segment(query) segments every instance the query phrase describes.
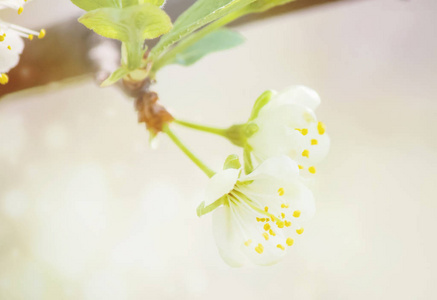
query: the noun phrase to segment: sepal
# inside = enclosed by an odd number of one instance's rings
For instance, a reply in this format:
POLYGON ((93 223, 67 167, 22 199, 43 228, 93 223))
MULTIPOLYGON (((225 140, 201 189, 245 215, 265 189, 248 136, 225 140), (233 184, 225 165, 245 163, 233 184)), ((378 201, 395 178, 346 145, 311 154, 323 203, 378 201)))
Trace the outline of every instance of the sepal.
POLYGON ((213 211, 217 208, 224 204, 226 199, 227 195, 225 195, 223 196, 211 204, 205 207, 205 201, 202 201, 196 210, 198 218, 213 211))
POLYGON ((224 165, 223 170, 230 169, 240 169, 241 167, 241 163, 240 163, 238 155, 234 154, 230 155, 229 155, 225 161, 224 165))
POLYGON ((267 104, 276 93, 277 92, 270 90, 268 90, 261 94, 255 102, 255 103, 252 109, 251 115, 249 119, 249 121, 252 121, 258 117, 259 113, 263 107, 267 104))

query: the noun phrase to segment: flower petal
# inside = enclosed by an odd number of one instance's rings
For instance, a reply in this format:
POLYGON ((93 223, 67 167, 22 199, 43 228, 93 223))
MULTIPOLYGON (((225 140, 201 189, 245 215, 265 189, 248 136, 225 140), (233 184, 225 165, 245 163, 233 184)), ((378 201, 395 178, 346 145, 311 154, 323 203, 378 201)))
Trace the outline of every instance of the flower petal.
POLYGON ((310 109, 314 110, 321 104, 321 100, 318 94, 313 90, 305 86, 292 86, 283 91, 277 95, 273 101, 279 104, 296 104, 301 105, 310 109))
POLYGON ((0 9, 8 8, 12 8, 17 9, 20 7, 24 6, 27 1, 21 0, 14 0, 12 1, 1 1, 0 4, 0 9))
POLYGON ((315 200, 312 192, 303 182, 297 181, 283 187, 284 192, 283 199, 284 202, 289 205, 288 210, 290 215, 295 211, 299 211, 301 215, 297 218, 299 222, 304 222, 312 218, 315 214, 316 208, 315 204, 315 200))
POLYGON ((216 209, 213 213, 212 221, 213 223, 213 233, 220 255, 226 263, 232 267, 240 267, 244 265, 247 259, 240 250, 241 244, 244 238, 241 234, 241 231, 238 226, 236 218, 232 218, 232 214, 230 206, 226 205, 216 209))
POLYGON ((271 157, 263 162, 251 173, 247 175, 240 178, 240 181, 250 181, 255 179, 266 178, 275 179, 280 181, 289 180, 295 178, 299 175, 299 169, 297 163, 287 156, 283 155, 281 156, 271 157))
POLYGON ((218 199, 227 194, 233 189, 236 182, 238 178, 240 170, 236 169, 226 169, 216 174, 210 179, 206 190, 205 197, 205 206, 209 205, 218 199))
POLYGON ((16 34, 15 32, 11 31, 7 31, 4 41, 0 42, 0 73, 5 73, 7 72, 18 64, 20 55, 22 52, 24 47, 24 43, 21 37, 16 34), (11 46, 11 50, 8 49, 8 46, 11 46))
POLYGON ((230 205, 221 207, 214 212, 213 217, 213 225, 214 235, 220 254, 226 263, 233 267, 239 267, 245 264, 249 260, 253 263, 259 265, 271 265, 276 263, 284 257, 286 251, 278 248, 278 244, 285 245, 285 239, 280 230, 276 231, 275 236, 269 235, 267 241, 263 235, 268 233, 262 228, 264 224, 256 221, 257 217, 266 217, 243 205, 236 205, 230 202, 230 205), (258 253, 257 249, 261 244, 262 251, 258 253))

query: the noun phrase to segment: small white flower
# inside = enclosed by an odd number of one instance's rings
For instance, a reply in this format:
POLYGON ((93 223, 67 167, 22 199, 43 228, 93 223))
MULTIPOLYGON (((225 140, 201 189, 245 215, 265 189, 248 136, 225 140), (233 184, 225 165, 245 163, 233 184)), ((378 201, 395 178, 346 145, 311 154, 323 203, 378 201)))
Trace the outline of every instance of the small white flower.
POLYGON ((312 192, 300 181, 298 165, 286 156, 268 158, 256 168, 251 174, 240 176, 241 171, 236 169, 228 169, 214 175, 211 179, 207 189, 206 198, 206 204, 210 204, 217 200, 223 204, 213 211, 213 232, 220 254, 226 263, 234 267, 242 266, 248 261, 260 265, 270 265, 279 261, 293 244, 296 237, 303 233, 302 224, 315 214, 315 206, 312 192))
POLYGON ((0 44, 0 73, 7 73, 11 69, 17 65, 19 61, 20 55, 22 52, 24 47, 24 43, 21 37, 16 33, 12 31, 8 31, 5 35, 4 40, 0 44))
MULTIPOLYGON (((27 38, 31 40, 36 36, 43 39, 46 33, 44 29, 38 32, 6 22, 0 19, 0 84, 4 85, 10 80, 6 73, 17 65, 19 61, 19 58, 23 50, 24 45, 22 38, 27 38)), ((23 5, 28 1, 22 0, 0 0, 0 9, 11 8, 16 9, 19 15, 23 12, 23 5)))
POLYGON ((262 161, 270 157, 281 155, 286 155, 298 162, 299 168, 306 170, 303 172, 316 173, 315 164, 321 161, 328 153, 330 144, 330 140, 328 136, 325 132, 325 125, 317 120, 314 110, 320 105, 320 98, 316 92, 304 86, 293 86, 280 93, 275 93, 271 100, 260 110, 258 115, 253 121, 258 127, 258 131, 251 136, 247 141, 252 150, 252 153, 258 161, 262 161))
POLYGON ((0 9, 7 8, 8 8, 16 9, 19 15, 20 14, 23 12, 23 7, 26 2, 29 2, 26 0, 0 0, 0 9))

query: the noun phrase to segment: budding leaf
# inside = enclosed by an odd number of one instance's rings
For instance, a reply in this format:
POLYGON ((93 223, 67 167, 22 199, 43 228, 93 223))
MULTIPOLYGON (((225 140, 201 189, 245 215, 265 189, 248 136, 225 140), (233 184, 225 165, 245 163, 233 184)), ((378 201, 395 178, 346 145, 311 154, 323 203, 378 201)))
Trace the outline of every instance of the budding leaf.
POLYGON ((71 0, 72 3, 82 9, 86 11, 89 11, 94 10, 99 8, 110 7, 120 7, 119 2, 120 1, 112 0, 71 0))
POLYGON ((89 11, 101 8, 121 8, 140 4, 149 3, 154 5, 159 6, 163 5, 164 0, 71 0, 73 4, 84 10, 89 11))
POLYGON ((166 64, 178 64, 188 66, 193 64, 205 56, 211 53, 229 49, 237 46, 241 44, 245 41, 244 37, 238 33, 227 29, 220 29, 209 34, 183 51, 177 54, 172 61, 170 61, 166 64))
POLYGON ((131 71, 124 67, 121 67, 112 73, 101 85, 103 87, 105 87, 113 84, 122 78, 130 72, 131 71))
POLYGON ((243 15, 253 13, 258 13, 266 11, 274 7, 278 6, 283 5, 290 2, 297 1, 295 0, 256 0, 248 5, 236 13, 242 16, 243 15))
POLYGON ((209 23, 235 11, 243 8, 250 3, 254 2, 256 0, 198 0, 189 8, 175 21, 173 29, 167 34, 162 37, 160 41, 152 51, 152 54, 159 56, 160 53, 171 45, 177 42, 194 31, 209 23))
POLYGON ((127 67, 131 70, 139 67, 144 54, 143 43, 145 39, 150 39, 155 38, 169 31, 172 26, 169 16, 162 10, 158 7, 150 3, 146 3, 141 5, 130 6, 125 8, 101 8, 90 11, 81 17, 79 21, 88 28, 105 37, 119 40, 125 43, 128 54, 128 60, 127 67))

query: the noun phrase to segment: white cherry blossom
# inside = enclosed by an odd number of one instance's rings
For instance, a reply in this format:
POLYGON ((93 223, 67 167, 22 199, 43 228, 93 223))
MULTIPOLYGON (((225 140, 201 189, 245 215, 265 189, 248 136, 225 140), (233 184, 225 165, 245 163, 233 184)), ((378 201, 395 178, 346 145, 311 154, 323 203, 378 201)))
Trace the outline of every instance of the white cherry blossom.
MULTIPOLYGON (((36 35, 39 39, 44 38, 46 33, 44 29, 42 29, 38 32, 10 23, 0 19, 0 84, 7 84, 9 80, 7 73, 18 64, 20 56, 24 47, 23 37, 32 40, 36 35)), ((28 1, 20 0, 0 0, 0 9, 16 9, 18 14, 23 13, 23 5, 28 1)))
POLYGON ((219 252, 226 263, 234 267, 238 267, 250 262, 259 265, 269 265, 277 263, 294 243, 295 239, 304 232, 303 224, 315 214, 315 206, 312 193, 303 182, 299 174, 298 165, 287 156, 280 156, 267 159, 248 175, 241 175, 241 170, 235 169, 228 169, 214 175, 209 182, 206 195, 206 205, 213 205, 218 202, 223 204, 213 211, 213 231, 219 252))
POLYGON ((2 74, 0 80, 3 84, 7 83, 6 74, 7 72, 18 64, 20 56, 24 48, 24 43, 22 39, 19 35, 12 31, 8 31, 2 42, 0 42, 0 74, 2 74))
POLYGON ((252 121, 258 126, 258 131, 251 136, 247 141, 255 158, 259 161, 278 155, 286 155, 298 162, 299 168, 302 169, 302 173, 316 173, 316 169, 315 165, 323 159, 329 151, 330 141, 329 137, 326 133, 325 125, 318 120, 314 112, 320 103, 320 98, 316 92, 304 86, 293 86, 279 93, 275 93, 269 102, 260 110, 258 116, 252 121))

